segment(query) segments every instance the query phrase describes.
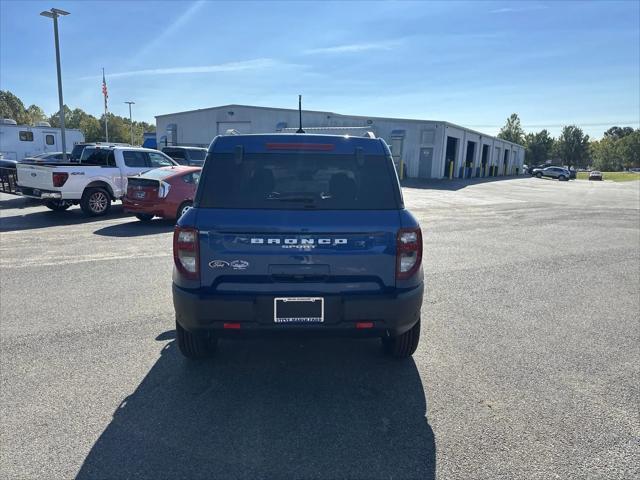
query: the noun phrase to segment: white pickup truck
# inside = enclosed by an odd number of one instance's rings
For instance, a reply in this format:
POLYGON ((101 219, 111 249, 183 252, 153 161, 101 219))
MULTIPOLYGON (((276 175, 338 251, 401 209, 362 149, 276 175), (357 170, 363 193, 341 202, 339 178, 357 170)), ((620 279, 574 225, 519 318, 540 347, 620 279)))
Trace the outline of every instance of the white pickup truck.
POLYGON ((177 165, 170 157, 156 150, 131 147, 107 147, 94 146, 86 147, 79 162, 71 163, 37 163, 17 163, 18 189, 22 195, 42 200, 47 207, 55 211, 62 211, 78 203, 85 214, 92 216, 104 215, 110 210, 111 202, 122 198, 127 190, 127 177, 155 168, 177 165))

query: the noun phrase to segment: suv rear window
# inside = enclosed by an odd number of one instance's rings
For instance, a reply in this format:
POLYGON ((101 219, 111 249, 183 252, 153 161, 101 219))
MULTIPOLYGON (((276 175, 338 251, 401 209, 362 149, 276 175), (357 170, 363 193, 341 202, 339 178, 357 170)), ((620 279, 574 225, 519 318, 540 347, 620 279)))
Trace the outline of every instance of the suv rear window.
POLYGON ((233 154, 212 154, 205 168, 204 182, 200 183, 200 206, 204 208, 243 209, 312 209, 335 210, 381 210, 398 208, 397 182, 388 158, 382 155, 365 155, 363 165, 358 165, 355 155, 299 153, 245 154, 241 162, 237 164, 233 154))

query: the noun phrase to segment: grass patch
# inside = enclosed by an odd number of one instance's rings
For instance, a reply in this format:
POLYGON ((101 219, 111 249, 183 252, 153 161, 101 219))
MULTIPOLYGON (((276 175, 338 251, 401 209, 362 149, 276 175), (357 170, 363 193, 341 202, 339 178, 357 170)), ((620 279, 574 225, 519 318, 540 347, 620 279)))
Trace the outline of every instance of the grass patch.
MULTIPOLYGON (((640 180, 640 174, 633 172, 602 172, 604 180, 610 180, 616 182, 622 182, 627 181, 640 180)), ((589 172, 577 172, 577 179, 588 180, 589 172)))

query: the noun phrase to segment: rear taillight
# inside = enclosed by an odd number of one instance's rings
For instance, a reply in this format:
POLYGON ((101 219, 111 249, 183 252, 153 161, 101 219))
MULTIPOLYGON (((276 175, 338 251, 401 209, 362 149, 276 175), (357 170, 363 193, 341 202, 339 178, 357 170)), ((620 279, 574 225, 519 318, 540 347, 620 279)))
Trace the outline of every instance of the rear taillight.
POLYGON ((161 198, 166 198, 170 190, 171 186, 171 185, 166 182, 162 181, 161 181, 159 186, 158 193, 158 197, 161 198))
POLYGON ((176 226, 174 232, 174 239, 173 246, 174 260, 176 267, 181 274, 187 278, 196 280, 199 279, 199 249, 198 230, 191 228, 184 228, 176 226))
POLYGON ((421 228, 411 228, 409 229, 399 229, 397 236, 397 242, 396 279, 405 279, 409 278, 417 272, 421 264, 423 246, 422 241, 421 228))
POLYGON ((52 175, 52 182, 54 187, 61 187, 64 185, 68 178, 68 173, 64 172, 53 172, 52 175))

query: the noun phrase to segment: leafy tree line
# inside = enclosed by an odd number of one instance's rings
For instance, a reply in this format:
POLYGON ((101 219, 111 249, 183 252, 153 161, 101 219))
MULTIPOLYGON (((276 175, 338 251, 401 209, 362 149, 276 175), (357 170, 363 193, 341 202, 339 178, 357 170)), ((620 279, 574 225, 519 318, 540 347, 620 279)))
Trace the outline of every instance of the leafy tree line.
POLYGON ((640 168, 640 129, 614 126, 608 129, 601 140, 590 140, 579 127, 572 125, 564 126, 559 138, 552 137, 546 129, 533 133, 525 133, 523 129, 518 115, 514 113, 508 119, 498 135, 499 138, 523 145, 526 149, 525 160, 530 165, 537 165, 542 164, 549 160, 571 167, 584 168, 591 166, 595 169, 606 171, 619 171, 625 168, 640 168))
MULTIPOLYGON (((60 126, 59 111, 48 117, 42 109, 36 105, 25 106, 19 98, 9 91, 0 91, 0 118, 11 118, 21 125, 33 125, 41 121, 46 121, 56 128, 60 126)), ((105 114, 97 118, 79 108, 71 109, 64 104, 65 120, 65 127, 79 129, 85 135, 85 140, 90 142, 105 141, 105 114)), ((108 118, 109 141, 123 143, 131 143, 131 124, 128 118, 123 117, 109 113, 108 118)), ((143 132, 155 132, 155 125, 144 122, 133 121, 134 145, 141 145, 143 141, 143 132)))

